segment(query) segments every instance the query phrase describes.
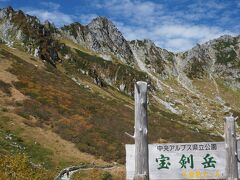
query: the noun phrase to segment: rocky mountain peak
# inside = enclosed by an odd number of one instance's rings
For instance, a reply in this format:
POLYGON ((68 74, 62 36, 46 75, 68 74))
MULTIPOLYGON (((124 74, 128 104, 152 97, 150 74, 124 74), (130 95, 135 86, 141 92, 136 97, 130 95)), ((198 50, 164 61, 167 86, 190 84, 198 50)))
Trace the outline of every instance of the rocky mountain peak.
POLYGON ((154 42, 148 39, 143 39, 145 40, 133 40, 129 42, 132 52, 133 52, 136 64, 141 70, 145 72, 151 77, 153 77, 153 74, 157 74, 164 78, 168 77, 171 73, 170 67, 172 66, 172 62, 174 57, 174 54, 165 50, 162 49, 156 46, 154 42))
POLYGON ((132 49, 142 49, 142 51, 145 51, 146 55, 149 56, 153 55, 154 56, 165 56, 166 54, 170 54, 174 55, 175 54, 171 52, 161 48, 156 45, 152 40, 148 39, 143 39, 145 40, 133 40, 129 42, 130 45, 132 49))
POLYGON ((2 17, 4 16, 0 16, 0 18, 9 17, 11 18, 14 14, 15 15, 26 16, 24 12, 21 10, 15 10, 10 6, 5 8, 0 9, 0 14, 4 14, 6 16, 2 17))
POLYGON ((54 24, 47 20, 44 22, 44 26, 48 27, 53 26, 54 26, 54 24))
POLYGON ((149 48, 152 47, 156 47, 155 43, 151 40, 149 39, 146 39, 142 40, 133 40, 128 43, 133 44, 136 46, 142 47, 140 46, 149 48))
MULTIPOLYGON (((217 81, 240 90, 240 38, 226 35, 214 40, 202 44, 198 44, 190 50, 183 53, 175 54, 159 47, 152 41, 148 39, 140 40, 135 40, 128 42, 123 35, 113 23, 105 17, 97 17, 85 26, 77 22, 58 29, 48 21, 43 24, 34 16, 25 15, 22 11, 15 11, 10 7, 0 10, 0 40, 11 47, 24 49, 27 53, 35 56, 54 65, 59 62, 66 70, 67 74, 70 74, 73 81, 80 85, 80 80, 83 75, 89 76, 93 82, 101 87, 107 84, 114 87, 118 88, 118 90, 132 95, 133 90, 132 85, 133 81, 137 79, 141 80, 150 79, 154 91, 162 95, 154 99, 175 114, 186 113, 186 119, 189 119, 188 115, 201 120, 203 119, 194 108, 199 108, 201 105, 198 98, 202 94, 197 94, 197 83, 206 82, 213 82, 217 88, 217 81), (194 116, 186 111, 192 108, 196 112, 194 116), (195 96, 188 98, 189 92, 195 96), (118 59, 123 63, 115 63, 118 59), (114 59, 114 63, 107 62, 114 59), (131 68, 127 65, 133 65, 131 68), (74 47, 72 42, 75 42, 74 47), (197 102, 194 105, 193 101, 197 102), (179 100, 178 103, 175 99, 179 100)), ((204 106, 201 111, 208 115, 207 111, 204 106)), ((219 94, 218 89, 214 96, 219 94)))
POLYGON ((71 25, 64 25, 61 29, 64 35, 67 31, 69 34, 69 35, 73 35, 75 38, 79 35, 76 34, 83 30, 80 29, 82 29, 86 26, 84 26, 78 22, 74 22, 74 23, 69 24, 71 25))
POLYGON ((144 39, 143 42, 149 47, 156 47, 155 43, 153 41, 149 39, 144 39))
POLYGON ((33 26, 37 24, 38 25, 40 25, 40 20, 35 16, 28 15, 26 14, 21 10, 14 10, 10 5, 9 7, 1 9, 0 10, 0 21, 7 21, 15 24, 15 26, 24 26, 29 25, 33 26))
POLYGON ((0 11, 13 12, 14 12, 14 9, 10 6, 8 6, 8 7, 0 9, 0 11))
POLYGON ((54 24, 47 20, 44 22, 44 28, 49 31, 53 33, 57 31, 57 29, 54 24))
POLYGON ((110 56, 112 55, 123 62, 130 65, 133 63, 133 55, 127 41, 123 36, 122 34, 112 22, 105 17, 99 16, 94 19, 86 26, 84 26, 78 23, 75 23, 68 26, 64 26, 61 30, 63 36, 89 49, 99 53, 102 54, 106 54, 110 56))
POLYGON ((234 37, 230 35, 223 35, 218 38, 216 39, 221 40, 225 40, 223 41, 227 40, 235 38, 234 37))
MULTIPOLYGON (((240 62, 239 58, 240 54, 239 47, 240 38, 227 35, 222 36, 218 39, 212 40, 203 44, 198 44, 190 50, 183 53, 176 54, 160 48, 152 41, 148 39, 140 40, 135 40, 128 42, 112 21, 105 17, 101 16, 94 18, 89 24, 85 26, 77 22, 58 29, 51 23, 47 21, 43 24, 34 16, 25 15, 22 11, 15 11, 11 6, 0 10, 0 39, 8 44, 24 42, 24 49, 32 54, 41 54, 42 58, 47 60, 48 54, 53 54, 51 59, 55 59, 56 53, 52 53, 56 47, 55 45, 51 48, 52 44, 56 44, 53 36, 57 33, 58 37, 67 38, 83 47, 93 51, 106 60, 117 59, 128 65, 133 65, 148 73, 162 75, 168 77, 174 74, 172 69, 186 74, 190 79, 195 78, 206 78, 210 76, 214 76, 218 77, 222 76, 222 72, 224 72, 227 78, 233 77, 230 71, 234 70, 234 79, 240 78, 238 72, 240 62), (51 53, 45 49, 47 48, 51 50, 51 53), (178 62, 175 62, 177 56, 178 62)), ((49 62, 56 62, 52 60, 49 62)))
POLYGON ((239 74, 240 74, 239 66, 240 62, 240 48, 239 37, 234 37, 229 35, 225 35, 213 40, 211 40, 201 45, 199 44, 197 45, 190 50, 182 54, 182 58, 184 63, 183 70, 190 79, 195 79, 193 78, 201 79, 206 78, 215 79, 224 79, 224 82, 233 88, 240 89, 240 84, 238 80, 240 78, 239 74))
MULTIPOLYGON (((92 20, 87 26, 90 31, 95 34, 97 39, 102 41, 104 37, 105 38, 109 38, 113 40, 113 39, 115 35, 121 37, 119 38, 123 39, 123 37, 120 31, 118 31, 117 27, 109 20, 105 17, 99 16, 92 20)), ((119 39, 114 39, 114 40, 118 40, 119 39)))
POLYGON ((19 47, 30 54, 40 57, 44 60, 49 62, 54 65, 58 58, 56 51, 58 47, 58 43, 54 40, 53 35, 53 31, 54 33, 56 28, 51 24, 49 23, 43 24, 42 25, 37 17, 28 15, 21 10, 17 11, 12 8, 12 7, 8 7, 0 10, 0 40, 6 44, 10 47, 19 47))
POLYGON ((14 11, 14 10, 10 5, 9 7, 1 9, 0 10, 0 20, 7 17, 12 16, 12 14, 14 11))
POLYGON ((100 28, 107 29, 109 26, 114 27, 116 28, 114 24, 113 25, 112 21, 108 20, 106 17, 102 16, 99 16, 95 18, 87 25, 89 28, 94 27, 100 28))

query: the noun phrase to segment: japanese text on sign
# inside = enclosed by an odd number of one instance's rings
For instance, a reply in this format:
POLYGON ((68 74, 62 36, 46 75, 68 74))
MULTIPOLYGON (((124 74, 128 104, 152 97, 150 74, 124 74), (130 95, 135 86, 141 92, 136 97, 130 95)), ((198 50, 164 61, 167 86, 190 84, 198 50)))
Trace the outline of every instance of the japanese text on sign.
POLYGON ((215 143, 209 143, 205 144, 174 144, 166 145, 168 144, 158 145, 157 148, 159 151, 166 151, 170 152, 179 151, 196 151, 201 150, 199 151, 208 150, 213 150, 211 151, 217 150, 217 144, 215 143))
MULTIPOLYGON (((163 144, 149 144, 149 174, 151 180, 160 179, 224 179, 226 176, 225 168, 226 164, 226 153, 225 146, 224 142, 207 142, 203 143, 185 143, 163 144)), ((127 179, 132 180, 134 176, 135 162, 135 145, 126 145, 126 157, 127 179)))

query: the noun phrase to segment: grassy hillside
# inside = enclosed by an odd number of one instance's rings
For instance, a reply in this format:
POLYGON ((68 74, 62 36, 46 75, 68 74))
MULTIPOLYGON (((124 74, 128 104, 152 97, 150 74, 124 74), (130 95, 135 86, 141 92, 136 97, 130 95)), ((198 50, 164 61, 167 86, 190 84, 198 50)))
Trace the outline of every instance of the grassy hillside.
MULTIPOLYGON (((124 145, 133 141, 125 136, 124 132, 133 132, 133 121, 134 117, 133 104, 133 97, 120 92, 114 87, 108 85, 101 87, 93 83, 93 78, 89 75, 78 73, 76 69, 72 68, 71 63, 63 62, 57 69, 48 64, 44 64, 38 60, 26 54, 15 49, 10 49, 2 45, 0 51, 0 78, 1 112, 2 118, 1 123, 3 131, 1 151, 1 161, 20 161, 23 157, 25 163, 24 166, 28 171, 32 171, 39 174, 46 173, 48 177, 52 177, 62 168, 72 165, 76 165, 80 163, 88 163, 107 164, 114 161, 124 164, 125 154, 124 145), (13 134, 13 138, 17 143, 25 148, 20 151, 13 151, 14 156, 11 155, 11 150, 4 139, 9 133, 13 134), (31 170, 32 165, 27 162, 32 162, 35 164, 40 164, 40 170, 31 170), (77 73, 77 82, 71 78, 74 73, 77 73), (19 152, 25 154, 19 156, 19 152)), ((209 136, 209 132, 205 131, 200 133, 180 124, 182 117, 168 112, 161 107, 150 97, 149 114, 149 135, 150 143, 166 141, 175 142, 207 141, 218 140, 222 139, 215 136, 209 136)), ((138 72, 127 66, 104 61, 82 52, 77 51, 76 61, 79 66, 94 67, 96 71, 111 74, 110 68, 121 69, 122 73, 128 72, 133 74, 138 72)), ((107 176, 106 173, 97 171, 93 173, 98 177, 107 176)), ((7 174, 8 170, 4 169, 0 169, 0 173, 7 174)), ((80 173, 75 177, 84 176, 90 176, 80 173)), ((115 178, 116 171, 110 171, 115 178)), ((144 77, 144 74, 139 73, 139 78, 144 77)), ((131 80, 129 80, 129 89, 133 89, 130 85, 131 80)), ((21 173, 13 169, 16 174, 21 173)), ((119 76, 120 80, 124 76, 119 76)), ((24 169, 20 171, 25 173, 24 169)))
POLYGON ((22 138, 20 134, 21 129, 17 128, 16 129, 9 127, 13 125, 11 118, 6 115, 0 112, 0 128, 1 126, 0 135, 0 163, 1 161, 0 170, 0 177, 4 179, 46 179, 54 178, 55 175, 54 172, 48 171, 53 167, 53 163, 51 161, 52 152, 49 150, 40 146, 38 143, 26 143, 22 138))

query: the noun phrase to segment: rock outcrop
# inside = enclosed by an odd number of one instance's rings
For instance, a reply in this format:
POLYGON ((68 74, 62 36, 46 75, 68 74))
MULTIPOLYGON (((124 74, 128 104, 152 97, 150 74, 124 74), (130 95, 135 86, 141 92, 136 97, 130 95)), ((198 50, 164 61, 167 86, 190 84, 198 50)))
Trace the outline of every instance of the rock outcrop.
POLYGON ((11 7, 7 7, 9 8, 0 9, 0 38, 2 42, 5 42, 8 46, 22 49, 31 54, 35 56, 39 56, 42 59, 47 61, 53 65, 55 65, 58 58, 59 60, 57 50, 59 50, 59 44, 53 39, 53 35, 52 33, 56 28, 48 23, 44 25, 40 23, 39 19, 36 17, 24 14, 22 11, 16 11, 11 7))
MULTIPOLYGON (((180 53, 174 53, 158 47, 150 40, 139 40, 127 41, 122 34, 112 22, 104 17, 98 17, 94 19, 87 25, 82 25, 76 22, 58 29, 51 23, 47 21, 42 23, 35 17, 24 14, 22 11, 15 11, 11 7, 0 9, 0 42, 4 43, 10 47, 17 48, 25 51, 32 55, 50 63, 57 68, 58 62, 65 74, 77 84, 81 86, 81 78, 87 78, 104 90, 104 88, 112 87, 128 95, 133 96, 133 83, 138 80, 150 81, 150 97, 153 102, 168 112, 182 117, 182 123, 198 129, 203 127, 218 133, 222 127, 222 123, 219 121, 226 113, 230 113, 231 107, 236 113, 240 112, 239 105, 236 103, 230 106, 227 104, 229 96, 225 97, 221 94, 227 87, 229 92, 237 93, 240 88, 240 36, 235 37, 229 36, 223 36, 217 39, 202 44, 198 44, 188 51, 180 53), (213 129, 216 125, 219 129, 213 129)), ((87 83, 84 87, 88 87, 87 83)))
POLYGON ((83 46, 98 53, 109 54, 116 56, 116 58, 129 65, 132 65, 133 61, 133 55, 127 41, 123 36, 122 34, 111 21, 104 17, 98 17, 94 19, 88 25, 84 26, 79 23, 74 23, 68 26, 63 26, 65 27, 61 28, 62 35, 83 46))
POLYGON ((225 83, 231 86, 231 87, 239 89, 240 87, 239 81, 240 75, 240 36, 234 37, 228 35, 224 35, 217 39, 212 40, 201 45, 196 45, 194 48, 179 55, 185 64, 183 68, 186 74, 190 79, 197 78, 201 79, 206 78, 211 78, 209 79, 216 78, 223 79, 225 83))
POLYGON ((158 47, 150 40, 134 40, 130 42, 129 43, 132 51, 134 55, 135 61, 135 63, 139 68, 141 70, 149 71, 154 74, 163 77, 161 78, 166 78, 171 75, 173 64, 174 57, 174 53, 168 51, 164 49, 162 49, 158 47))

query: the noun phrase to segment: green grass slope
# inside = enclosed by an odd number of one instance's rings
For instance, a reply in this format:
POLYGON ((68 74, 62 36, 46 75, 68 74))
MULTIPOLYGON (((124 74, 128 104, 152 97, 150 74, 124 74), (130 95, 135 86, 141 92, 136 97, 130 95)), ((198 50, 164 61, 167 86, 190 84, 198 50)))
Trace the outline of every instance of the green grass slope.
MULTIPOLYGON (((126 132, 133 132, 134 121, 133 98, 130 96, 120 92, 114 87, 108 85, 100 87, 93 83, 93 77, 79 73, 77 77, 81 83, 77 83, 69 77, 78 71, 67 62, 63 62, 62 68, 55 68, 49 64, 41 65, 29 56, 25 54, 17 53, 13 53, 14 50, 1 46, 0 53, 0 66, 5 63, 10 65, 5 69, 0 71, 12 76, 16 79, 10 82, 0 74, 1 96, 7 101, 0 101, 2 109, 2 113, 10 113, 14 114, 20 118, 22 124, 20 129, 23 131, 29 128, 52 132, 68 142, 73 143, 77 149, 109 162, 115 161, 120 163, 124 163, 125 155, 124 145, 133 141, 123 134, 126 132), (16 97, 12 89, 25 97, 20 100, 16 97)), ((198 132, 181 125, 182 117, 168 112, 162 109, 152 101, 149 106, 149 135, 150 143, 164 141, 177 142, 208 141, 222 140, 220 137, 210 136, 208 132, 198 132)), ((74 157, 64 161, 56 160, 56 147, 51 151, 52 142, 44 146, 40 144, 25 140, 26 136, 21 140, 23 133, 12 136, 20 145, 25 143, 23 152, 29 157, 31 161, 38 163, 44 162, 43 169, 38 173, 45 173, 45 169, 54 169, 55 174, 61 168, 69 165, 73 165, 84 161, 82 159, 74 162, 74 157)), ((123 78, 126 72, 138 74, 129 67, 121 64, 116 64, 98 59, 96 60, 89 55, 78 52, 76 59, 78 65, 95 68, 97 72, 111 74, 109 69, 113 68, 117 69, 120 68, 123 73, 119 78, 123 78)), ((3 138, 0 154, 10 151, 3 138)), ((129 82, 129 89, 133 89, 132 78, 129 82)), ((3 161, 9 157, 9 153, 1 157, 3 161)), ((19 162, 19 156, 11 156, 13 162, 15 157, 19 162)), ((65 156, 69 156, 67 152, 61 155, 62 160, 65 156)), ((31 135, 34 136, 40 132, 36 131, 31 135)), ((139 79, 145 75, 139 73, 139 79)), ((96 173, 100 176, 104 176, 103 173, 96 173)), ((17 126, 20 121, 14 121, 17 126)), ((17 131, 12 126, 11 131, 17 131)), ((8 131, 3 131, 5 137, 8 131)), ((7 170, 0 170, 3 174, 7 170)), ((26 159, 24 154, 21 158, 26 159)), ((28 166, 30 171, 32 166, 28 166)), ((3 126, 3 121, 0 122, 3 126)), ((49 177, 52 176, 50 172, 49 177)))

